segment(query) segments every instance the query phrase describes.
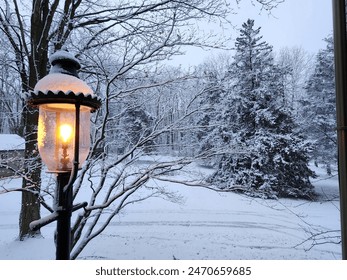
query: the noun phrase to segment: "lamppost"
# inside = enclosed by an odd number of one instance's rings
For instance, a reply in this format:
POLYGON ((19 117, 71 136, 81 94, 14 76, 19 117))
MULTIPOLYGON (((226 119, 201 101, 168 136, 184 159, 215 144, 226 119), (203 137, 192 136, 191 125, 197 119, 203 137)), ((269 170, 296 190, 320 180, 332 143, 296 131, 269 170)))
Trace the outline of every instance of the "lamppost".
MULTIPOLYGON (((57 220, 56 242, 56 259, 62 260, 66 260, 70 259, 71 244, 71 216, 73 209, 73 184, 77 176, 78 170, 81 166, 88 156, 90 148, 90 114, 95 111, 101 106, 101 102, 99 98, 95 96, 91 88, 83 81, 79 79, 77 72, 80 68, 79 61, 72 55, 65 51, 58 51, 50 57, 51 68, 48 75, 38 81, 33 91, 27 93, 27 105, 39 108, 38 133, 38 147, 40 155, 48 170, 48 172, 56 174, 56 187, 54 207, 54 212, 50 215, 37 221, 31 222, 31 229, 37 229, 53 221, 57 220)), ((79 206, 74 206, 74 210, 80 208, 79 206)))

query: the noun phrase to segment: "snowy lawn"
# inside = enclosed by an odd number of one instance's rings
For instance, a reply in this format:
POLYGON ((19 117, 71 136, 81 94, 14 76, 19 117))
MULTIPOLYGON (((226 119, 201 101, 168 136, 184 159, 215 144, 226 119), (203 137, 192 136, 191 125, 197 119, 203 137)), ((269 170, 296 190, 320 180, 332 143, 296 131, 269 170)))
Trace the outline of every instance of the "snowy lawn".
MULTIPOLYGON (((337 176, 328 178, 318 169, 320 176, 314 180, 317 192, 321 193, 320 202, 311 202, 290 199, 270 200, 254 199, 233 193, 221 193, 198 187, 189 187, 173 183, 154 182, 179 193, 183 198, 183 204, 177 204, 157 198, 153 198, 130 206, 118 216, 104 232, 90 243, 78 258, 81 259, 210 259, 341 259, 341 247, 338 243, 340 224, 337 176), (321 244, 312 247, 316 242, 321 244)), ((30 239, 23 242, 17 241, 18 231, 18 221, 21 197, 20 193, 0 193, 0 259, 55 259, 55 250, 53 238, 55 223, 42 228, 43 238, 30 239)), ((20 186, 20 179, 10 181, 2 180, 0 184, 9 188, 20 186)), ((212 172, 192 164, 189 169, 196 172, 212 172)))

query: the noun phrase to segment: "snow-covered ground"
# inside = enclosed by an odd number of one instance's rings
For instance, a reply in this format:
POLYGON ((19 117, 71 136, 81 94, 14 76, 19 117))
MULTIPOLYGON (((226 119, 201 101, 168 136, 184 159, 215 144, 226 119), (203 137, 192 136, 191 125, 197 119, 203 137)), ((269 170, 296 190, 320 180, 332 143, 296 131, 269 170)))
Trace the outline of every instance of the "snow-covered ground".
MULTIPOLYGON (((322 195, 319 202, 286 199, 274 200, 254 199, 233 193, 220 193, 203 188, 185 186, 172 183, 165 183, 166 188, 179 192, 184 198, 184 204, 177 204, 154 198, 129 206, 121 215, 117 216, 105 232, 92 241, 80 255, 80 259, 176 259, 308 259, 341 259, 341 246, 333 243, 338 240, 340 225, 337 176, 327 178, 323 171, 318 170, 320 176, 313 180, 317 191, 322 195), (312 247, 315 242, 323 243, 312 247)), ((21 193, 1 193, 0 198, 0 259, 55 259, 55 250, 53 236, 55 224, 48 225, 42 229, 43 238, 31 239, 21 242, 16 239, 18 235, 18 222, 21 193)), ((9 182, 2 180, 0 186, 14 187, 20 185, 20 180, 16 179, 9 182)), ((202 172, 209 171, 195 165, 191 168, 202 172)))

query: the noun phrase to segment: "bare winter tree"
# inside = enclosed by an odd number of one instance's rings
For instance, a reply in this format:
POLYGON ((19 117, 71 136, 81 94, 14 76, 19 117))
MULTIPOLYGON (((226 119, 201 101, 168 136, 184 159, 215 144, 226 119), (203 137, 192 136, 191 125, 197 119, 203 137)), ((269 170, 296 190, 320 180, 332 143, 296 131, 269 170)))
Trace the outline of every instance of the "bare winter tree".
MULTIPOLYGON (((90 184, 91 195, 90 201, 78 218, 73 228, 75 248, 72 257, 76 257, 88 242, 104 229, 113 217, 126 205, 149 196, 166 193, 162 190, 153 190, 137 199, 132 196, 154 176, 181 168, 187 161, 181 159, 177 161, 157 163, 147 167, 145 171, 133 169, 133 162, 156 137, 171 130, 175 126, 182 125, 193 112, 190 107, 186 107, 186 112, 168 125, 163 125, 162 118, 152 119, 142 134, 116 159, 103 156, 114 141, 108 142, 114 129, 113 125, 119 125, 119 120, 131 106, 131 101, 121 106, 126 97, 169 81, 158 81, 152 76, 161 61, 181 53, 180 47, 189 45, 203 47, 221 47, 224 41, 212 34, 203 34, 197 23, 215 22, 225 25, 229 3, 223 0, 202 0, 180 1, 159 0, 143 1, 118 1, 114 5, 102 0, 55 0, 47 1, 41 0, 29 1, 5 0, 0 9, 0 35, 12 51, 12 66, 16 71, 21 83, 21 90, 25 92, 32 89, 38 80, 48 73, 48 55, 62 48, 68 49, 77 54, 83 65, 83 75, 104 99, 104 106, 95 119, 97 126, 94 136, 93 154, 101 157, 97 166, 94 160, 89 160, 81 173, 75 188, 76 198, 84 181, 90 184), (97 230, 98 222, 105 209, 112 206, 113 210, 104 223, 97 230), (107 192, 102 201, 98 195, 107 192), (103 150, 102 154, 94 152, 100 148, 103 150), (96 221, 89 225, 91 218, 96 221), (117 107, 120 111, 114 112, 117 107)), ((20 217, 20 238, 35 236, 39 232, 30 230, 29 223, 40 218, 40 203, 50 210, 40 194, 41 180, 41 164, 36 145, 36 129, 38 112, 25 107, 20 118, 24 128, 23 135, 26 139, 25 158, 25 171, 23 175, 22 194, 22 207, 20 217)), ((267 10, 277 6, 282 0, 263 1, 257 0, 261 7, 267 10)))
POLYGON ((20 113, 23 107, 20 98, 18 98, 18 92, 20 92, 20 82, 18 78, 17 73, 12 67, 13 61, 13 55, 9 51, 5 43, 5 38, 0 37, 0 66, 1 70, 0 75, 0 133, 20 133, 20 113))
MULTIPOLYGON (((122 154, 114 155, 109 155, 106 157, 100 156, 98 161, 94 159, 90 159, 80 174, 80 179, 77 183, 75 189, 75 196, 78 197, 82 185, 82 178, 86 178, 90 189, 91 198, 86 207, 79 214, 73 227, 74 241, 74 247, 71 258, 76 258, 88 243, 105 229, 115 216, 128 205, 152 197, 161 197, 168 200, 175 201, 179 200, 178 196, 169 192, 164 188, 155 183, 156 180, 175 174, 195 159, 191 157, 176 157, 172 158, 165 155, 160 161, 154 156, 142 157, 146 154, 149 146, 153 152, 156 148, 155 140, 161 135, 171 135, 173 131, 181 130, 190 116, 197 111, 187 105, 185 114, 171 122, 164 122, 171 112, 171 108, 168 106, 166 111, 161 114, 158 118, 154 118, 150 126, 143 130, 136 143, 124 149, 122 154)), ((96 132, 95 137, 97 141, 106 137, 108 131, 113 129, 107 126, 108 121, 112 120, 113 113, 109 112, 109 116, 104 118, 96 132)), ((117 141, 116 139, 108 138, 107 145, 115 145, 117 141)), ((125 106, 115 117, 118 119, 129 107, 125 106)), ((104 107, 107 113, 109 109, 104 107)), ((108 89, 105 93, 109 94, 108 89)))
POLYGON ((294 47, 290 48, 286 47, 281 49, 277 57, 278 64, 287 69, 287 75, 285 76, 286 80, 284 82, 286 89, 286 102, 293 110, 293 114, 299 119, 302 117, 300 113, 301 113, 299 108, 304 98, 305 92, 305 86, 308 79, 311 74, 312 74, 314 66, 313 64, 314 60, 314 55, 307 52, 301 47, 294 47))

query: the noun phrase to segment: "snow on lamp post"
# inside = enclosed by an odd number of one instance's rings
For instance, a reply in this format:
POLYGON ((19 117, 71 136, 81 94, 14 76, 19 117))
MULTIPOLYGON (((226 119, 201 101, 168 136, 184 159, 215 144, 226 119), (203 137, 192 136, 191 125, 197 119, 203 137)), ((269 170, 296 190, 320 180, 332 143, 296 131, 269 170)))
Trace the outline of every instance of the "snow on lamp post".
POLYGON ((56 252, 56 259, 70 259, 71 243, 71 216, 73 208, 72 201, 72 187, 77 175, 78 170, 81 166, 88 156, 90 148, 90 114, 99 108, 101 104, 100 99, 95 95, 90 87, 83 81, 79 79, 77 72, 80 68, 79 61, 72 55, 65 51, 59 51, 50 56, 51 69, 48 75, 38 81, 33 91, 27 93, 27 102, 29 106, 39 107, 38 134, 38 147, 40 155, 49 172, 56 174, 57 181, 54 212, 50 215, 37 221, 32 222, 30 226, 35 230, 57 219, 56 252))

